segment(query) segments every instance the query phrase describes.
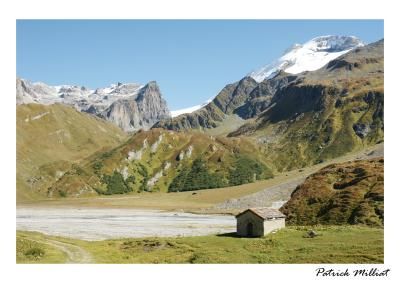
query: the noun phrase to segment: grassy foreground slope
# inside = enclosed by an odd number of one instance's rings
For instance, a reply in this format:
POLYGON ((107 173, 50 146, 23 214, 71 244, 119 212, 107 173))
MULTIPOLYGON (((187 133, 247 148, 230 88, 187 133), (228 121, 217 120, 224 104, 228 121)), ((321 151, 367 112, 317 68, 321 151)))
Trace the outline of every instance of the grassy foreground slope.
POLYGON ((71 107, 59 104, 49 105, 28 104, 17 106, 16 121, 17 133, 17 201, 36 198, 40 195, 45 195, 48 186, 63 175, 63 173, 71 168, 72 164, 79 161, 95 152, 105 150, 117 145, 128 137, 124 132, 110 123, 90 115, 78 112, 71 107))
MULTIPOLYGON (((320 226, 312 228, 320 235, 312 239, 305 236, 310 227, 293 227, 284 229, 262 238, 237 238, 234 234, 194 237, 123 239, 90 242, 86 241, 47 236, 39 234, 42 240, 53 239, 77 246, 85 250, 91 255, 93 262, 98 263, 383 263, 383 229, 358 226, 320 226)), ((16 238, 33 234, 30 232, 18 232, 16 238)), ((17 262, 23 262, 22 258, 17 258, 17 262)))
POLYGON ((17 236, 16 247, 16 259, 17 263, 65 263, 67 259, 66 255, 60 250, 48 244, 42 242, 36 241, 31 239, 31 235, 24 234, 19 232, 17 236))

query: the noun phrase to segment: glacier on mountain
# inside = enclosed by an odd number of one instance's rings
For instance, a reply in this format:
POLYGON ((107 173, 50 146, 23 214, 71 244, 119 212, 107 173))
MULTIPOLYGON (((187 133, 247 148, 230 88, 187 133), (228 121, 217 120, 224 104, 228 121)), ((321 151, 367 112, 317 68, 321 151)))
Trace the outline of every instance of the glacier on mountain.
POLYGON ((297 74, 306 71, 313 71, 319 69, 332 60, 346 53, 355 48, 364 46, 364 42, 353 36, 336 36, 328 35, 314 38, 302 45, 300 44, 296 44, 284 52, 283 56, 272 62, 248 74, 250 76, 258 82, 271 78, 281 71, 292 74, 297 74))

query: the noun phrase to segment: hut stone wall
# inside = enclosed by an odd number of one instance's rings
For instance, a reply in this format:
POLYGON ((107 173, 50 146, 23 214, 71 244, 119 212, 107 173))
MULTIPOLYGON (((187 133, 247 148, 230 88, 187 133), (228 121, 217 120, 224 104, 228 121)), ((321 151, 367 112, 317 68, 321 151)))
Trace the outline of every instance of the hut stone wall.
POLYGON ((260 217, 249 211, 248 211, 238 217, 237 220, 237 234, 240 236, 263 236, 264 234, 264 220, 260 217), (249 235, 249 225, 251 225, 252 235, 249 235))
POLYGON ((263 224, 264 224, 263 231, 264 229, 264 235, 265 235, 275 230, 280 229, 285 227, 285 218, 275 218, 277 219, 265 220, 263 224))

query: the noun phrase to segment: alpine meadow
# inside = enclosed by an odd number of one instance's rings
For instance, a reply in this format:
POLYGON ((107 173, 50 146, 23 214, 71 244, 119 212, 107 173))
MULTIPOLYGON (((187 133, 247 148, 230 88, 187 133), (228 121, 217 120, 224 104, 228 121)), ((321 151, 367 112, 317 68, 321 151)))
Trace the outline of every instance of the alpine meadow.
MULTIPOLYGON (((16 179, 17 213, 16 262, 21 263, 318 263, 384 263, 384 41, 382 32, 373 41, 353 35, 321 35, 304 39, 303 44, 287 38, 289 48, 267 64, 252 70, 242 69, 248 55, 243 44, 234 47, 226 56, 237 49, 242 55, 233 68, 243 75, 225 86, 222 74, 212 73, 213 79, 222 82, 217 93, 207 93, 206 86, 211 78, 198 77, 199 85, 193 85, 184 96, 166 84, 164 89, 164 69, 157 60, 146 59, 146 67, 138 58, 132 74, 144 73, 150 80, 109 83, 93 87, 64 83, 69 80, 68 64, 60 74, 43 74, 39 81, 36 74, 42 65, 38 64, 34 73, 29 73, 22 58, 39 55, 45 61, 47 54, 26 49, 17 62, 16 95, 17 173, 16 179), (194 103, 180 108, 169 106, 192 94, 194 103)), ((195 23, 201 39, 208 32, 203 21, 181 20, 171 26, 171 41, 163 47, 154 44, 154 38, 142 36, 139 44, 151 46, 148 51, 132 45, 132 54, 137 47, 138 56, 153 56, 151 52, 168 50, 170 56, 186 56, 178 44, 192 39, 175 37, 174 28, 189 28, 195 23)), ((102 34, 99 22, 117 30, 122 24, 134 36, 138 29, 156 26, 162 34, 161 24, 170 25, 169 21, 87 21, 102 34)), ((61 33, 70 32, 80 36, 98 36, 95 32, 88 34, 82 21, 59 21, 61 33), (73 29, 71 23, 82 24, 82 30, 73 29)), ((17 25, 17 38, 24 38, 24 29, 47 24, 43 21, 18 20, 17 25)), ((182 76, 171 79, 176 69, 172 65, 167 78, 177 85, 190 82, 191 70, 176 72, 182 76)), ((107 46, 93 46, 91 57, 115 53, 107 46)), ((92 78, 101 74, 93 67, 80 79, 93 86, 92 78)), ((271 38, 268 44, 257 47, 265 53, 273 53, 278 42, 271 38)), ((199 58, 192 58, 194 67, 201 69, 204 54, 199 54, 199 58)), ((54 48, 66 54, 75 50, 55 43, 54 48)), ((113 79, 119 69, 107 68, 103 71, 113 79)), ((232 21, 211 21, 217 30, 224 22, 228 28, 232 21)), ((85 70, 92 66, 74 61, 77 67, 85 70)), ((272 22, 265 20, 251 22, 267 26, 272 22)), ((248 21, 236 20, 235 24, 249 25, 248 21)))

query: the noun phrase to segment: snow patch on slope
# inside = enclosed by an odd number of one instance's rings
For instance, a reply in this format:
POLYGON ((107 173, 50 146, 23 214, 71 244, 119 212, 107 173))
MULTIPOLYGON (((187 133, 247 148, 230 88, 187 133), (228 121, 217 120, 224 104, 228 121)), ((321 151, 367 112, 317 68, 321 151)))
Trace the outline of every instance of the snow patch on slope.
POLYGON ((171 115, 172 117, 176 117, 183 114, 190 113, 191 113, 198 110, 202 108, 208 104, 212 101, 212 99, 208 99, 207 101, 199 105, 197 105, 190 107, 182 109, 171 111, 171 115))

